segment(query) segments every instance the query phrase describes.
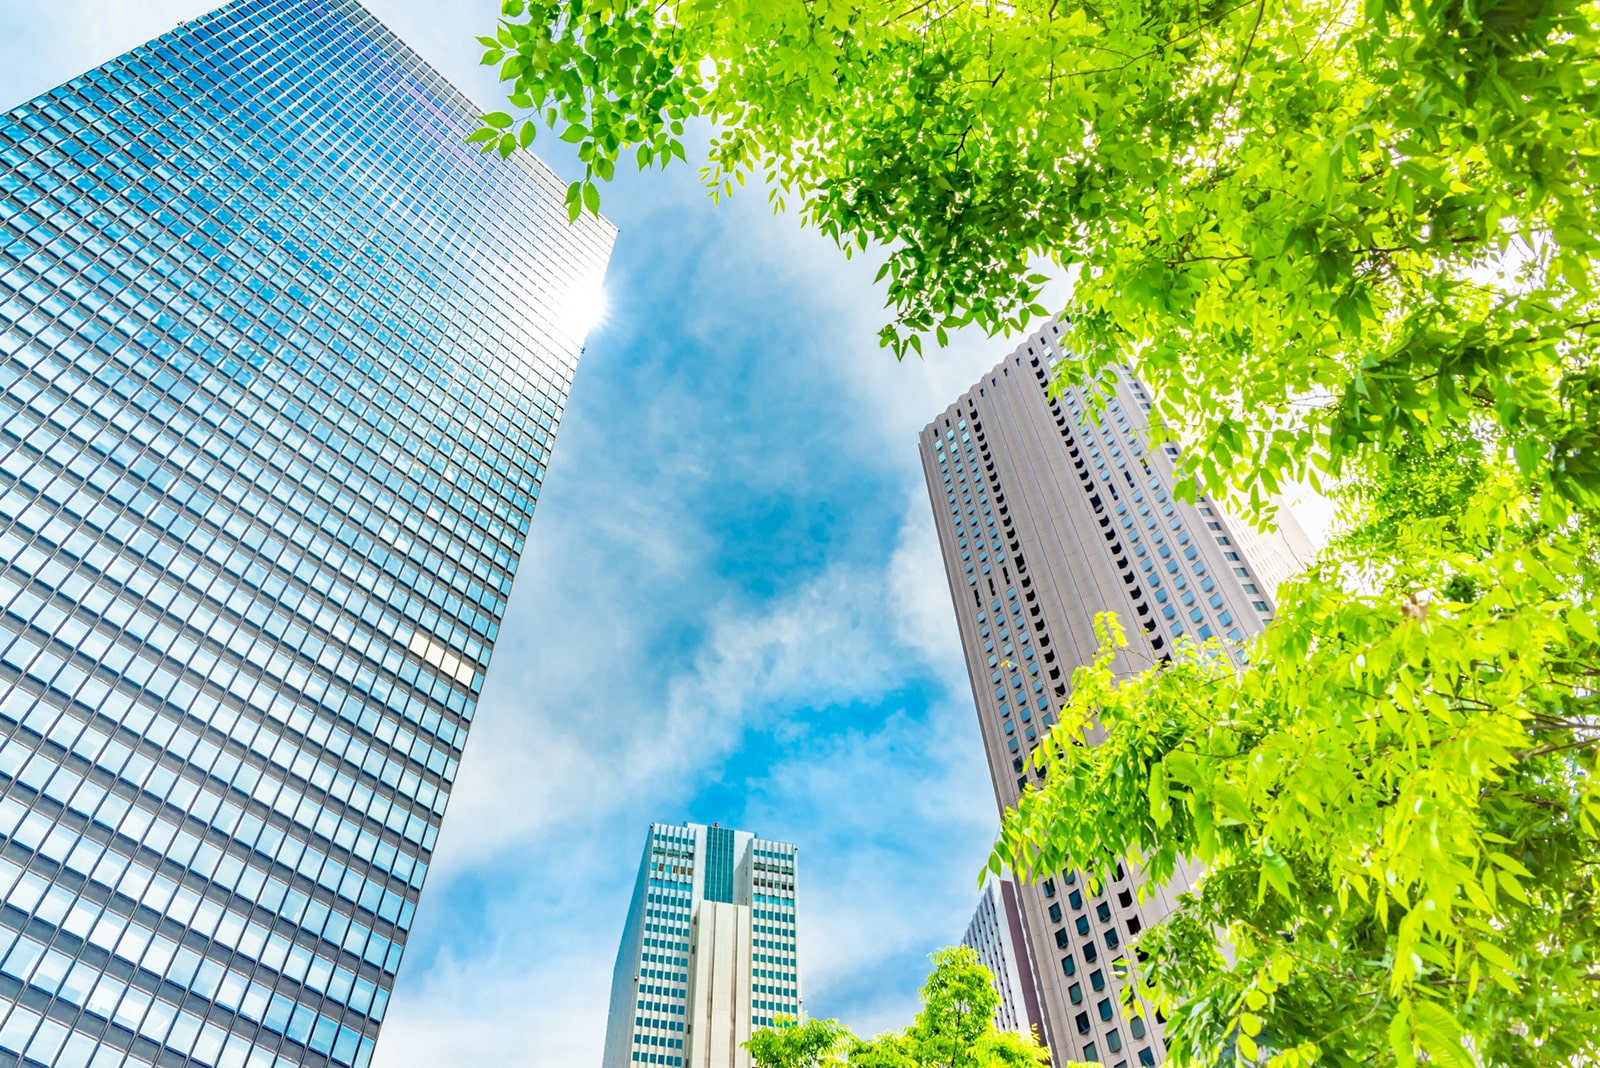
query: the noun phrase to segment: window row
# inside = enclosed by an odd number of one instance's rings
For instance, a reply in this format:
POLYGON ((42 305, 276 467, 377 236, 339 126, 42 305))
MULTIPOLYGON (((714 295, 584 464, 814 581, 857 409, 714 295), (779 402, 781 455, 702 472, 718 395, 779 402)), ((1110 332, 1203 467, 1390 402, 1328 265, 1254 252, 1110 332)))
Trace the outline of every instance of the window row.
MULTIPOLYGON (((207 743, 195 743, 193 733, 130 702, 123 702, 124 726, 142 741, 126 744, 76 717, 82 713, 62 715, 43 701, 27 708, 27 692, 14 689, 4 700, 3 714, 162 802, 199 813, 245 810, 247 796, 305 830, 303 837, 284 833, 261 821, 259 851, 293 867, 303 862, 303 851, 319 857, 330 855, 314 844, 314 834, 405 885, 420 884, 424 865, 413 852, 382 839, 383 828, 418 850, 431 848, 437 824, 397 800, 377 797, 348 779, 312 777, 313 792, 272 768, 299 775, 313 770, 312 761, 289 745, 262 745, 271 751, 266 772, 207 743), (147 739, 154 724, 156 739, 171 735, 165 751, 185 762, 177 772, 137 749, 157 745, 147 739), (229 786, 242 796, 230 803, 229 786)), ((60 762, 41 746, 37 752, 17 735, 2 743, 9 775, 41 791, 60 762)), ((115 716, 117 709, 102 707, 99 716, 115 716)))

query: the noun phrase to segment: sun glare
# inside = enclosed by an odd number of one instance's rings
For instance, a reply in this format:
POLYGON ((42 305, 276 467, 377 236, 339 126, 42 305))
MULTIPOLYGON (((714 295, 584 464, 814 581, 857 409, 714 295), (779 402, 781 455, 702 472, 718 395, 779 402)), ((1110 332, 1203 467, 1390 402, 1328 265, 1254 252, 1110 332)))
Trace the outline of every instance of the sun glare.
POLYGON ((610 305, 604 287, 598 280, 577 285, 562 298, 556 313, 562 329, 582 344, 589 334, 604 323, 610 305))

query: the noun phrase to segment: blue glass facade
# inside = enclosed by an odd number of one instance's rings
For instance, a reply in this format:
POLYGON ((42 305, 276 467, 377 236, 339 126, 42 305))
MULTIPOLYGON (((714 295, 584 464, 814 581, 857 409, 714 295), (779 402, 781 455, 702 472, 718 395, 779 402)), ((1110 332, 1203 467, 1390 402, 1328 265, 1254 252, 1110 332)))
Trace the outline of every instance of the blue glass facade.
POLYGON ((708 900, 730 903, 734 901, 735 832, 731 828, 714 827, 707 829, 705 851, 703 897, 708 900))
POLYGON ((583 325, 570 314, 598 288, 614 232, 597 219, 566 226, 561 183, 533 161, 488 159, 461 145, 478 111, 352 0, 245 0, 220 9, 0 117, 0 835, 0 1065, 366 1065, 373 1049, 580 351, 583 325))

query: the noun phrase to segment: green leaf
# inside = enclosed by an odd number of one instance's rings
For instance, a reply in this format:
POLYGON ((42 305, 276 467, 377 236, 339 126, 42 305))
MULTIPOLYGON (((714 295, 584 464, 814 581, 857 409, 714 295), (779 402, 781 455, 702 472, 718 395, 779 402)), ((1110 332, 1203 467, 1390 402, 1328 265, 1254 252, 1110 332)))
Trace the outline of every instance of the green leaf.
POLYGON ((502 130, 511 127, 513 120, 509 114, 502 112, 491 112, 480 117, 485 124, 496 129, 502 130))
POLYGON ((1434 1002, 1418 1001, 1414 1005, 1416 1033, 1423 1049, 1429 1056, 1431 1065, 1436 1065, 1440 1068, 1476 1068, 1473 1059, 1461 1043, 1461 1028, 1454 1016, 1446 1009, 1434 1002))
POLYGON ((576 221, 583 209, 582 198, 582 183, 577 180, 568 184, 564 200, 568 213, 569 224, 576 221))
POLYGON ((601 201, 598 188, 593 182, 585 181, 582 188, 583 205, 590 213, 598 215, 601 201))
POLYGON ((1418 1068, 1411 1027, 1410 1003, 1403 1003, 1389 1021, 1388 1034, 1390 1048, 1396 1060, 1397 1068, 1418 1068))

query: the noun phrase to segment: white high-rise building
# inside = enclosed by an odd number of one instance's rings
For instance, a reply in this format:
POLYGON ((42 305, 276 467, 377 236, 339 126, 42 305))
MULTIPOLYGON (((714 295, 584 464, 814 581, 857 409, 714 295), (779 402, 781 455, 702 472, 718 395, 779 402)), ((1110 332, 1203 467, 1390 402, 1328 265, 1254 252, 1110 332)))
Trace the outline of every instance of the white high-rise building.
MULTIPOLYGON (((1310 546, 1285 510, 1279 533, 1248 536, 1205 496, 1190 505, 1173 497, 1176 446, 1147 442, 1149 398, 1142 384, 1126 373, 1114 376, 1100 421, 1092 419, 1083 391, 1075 388, 1052 400, 1046 392, 1052 365, 1065 357, 1054 341, 1059 328, 1050 324, 1032 335, 922 431, 919 444, 999 809, 1011 809, 1029 782, 1026 758, 1055 719, 1074 669, 1092 660, 1098 645, 1093 625, 1096 613, 1116 611, 1131 643, 1115 662, 1119 672, 1141 671, 1169 655, 1180 635, 1240 641, 1259 631, 1272 616, 1275 581, 1310 557, 1310 546)), ((1137 900, 1137 872, 1119 871, 1111 884, 1094 891, 1074 872, 1017 885, 1021 922, 1037 986, 1046 1039, 1057 1061, 1103 1062, 1113 1068, 1157 1065, 1166 1059, 1158 1024, 1146 1005, 1124 1015, 1115 968, 1141 930, 1169 914, 1188 882, 1183 875, 1137 900)))
POLYGON ((652 823, 615 967, 603 1066, 613 1068, 642 1064, 684 1068, 748 1068, 751 1059, 744 1046, 754 1029, 772 1024, 775 1015, 799 1016, 801 1006, 796 957, 796 847, 716 825, 652 823))
POLYGON ((990 878, 986 884, 962 942, 977 953, 980 961, 991 972, 1000 1002, 995 1011, 995 1024, 999 1029, 1043 1039, 1043 1026, 1031 962, 1027 952, 1015 887, 1011 880, 990 878))

